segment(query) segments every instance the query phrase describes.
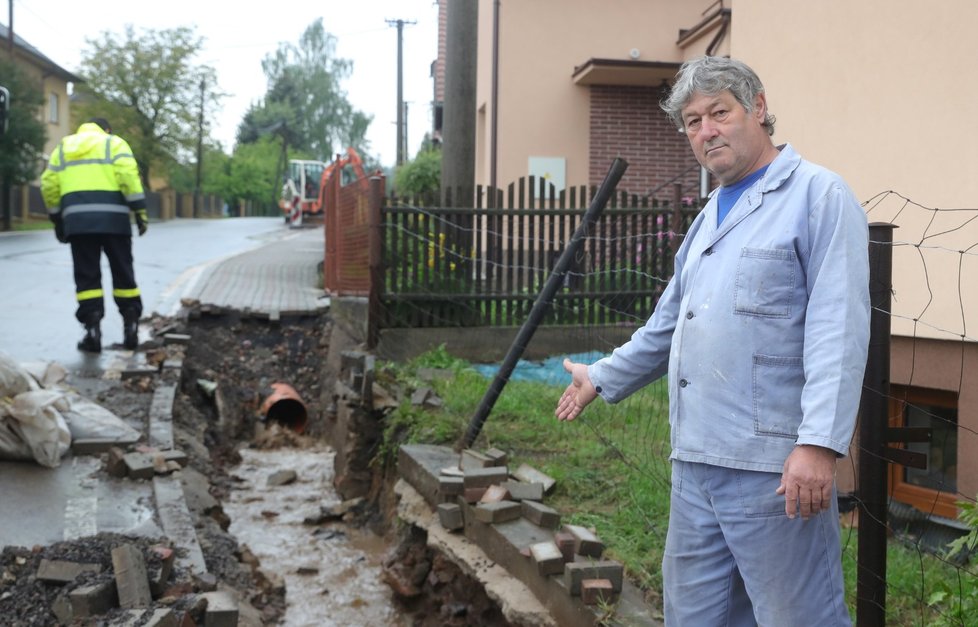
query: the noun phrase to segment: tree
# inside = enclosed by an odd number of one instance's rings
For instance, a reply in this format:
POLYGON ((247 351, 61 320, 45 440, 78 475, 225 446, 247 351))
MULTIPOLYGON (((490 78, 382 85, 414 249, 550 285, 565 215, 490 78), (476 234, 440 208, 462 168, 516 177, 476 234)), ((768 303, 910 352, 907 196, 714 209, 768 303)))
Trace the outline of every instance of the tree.
POLYGON ((46 138, 45 126, 38 120, 37 113, 43 102, 43 95, 37 88, 37 82, 30 79, 16 66, 4 57, 0 62, 0 76, 10 95, 10 107, 7 132, 0 137, 0 189, 2 193, 3 229, 8 231, 11 227, 10 189, 14 185, 25 184, 35 179, 38 173, 45 165, 42 160, 46 138))
POLYGON ((129 24, 122 38, 103 32, 101 40, 87 40, 90 48, 82 53, 82 72, 87 82, 79 87, 81 96, 77 111, 81 120, 96 116, 108 118, 115 131, 128 141, 136 155, 147 190, 152 169, 162 166, 167 158, 193 162, 198 132, 198 119, 201 103, 201 85, 205 85, 204 94, 205 118, 214 112, 222 96, 216 89, 215 70, 209 66, 195 63, 194 59, 202 49, 203 41, 192 28, 184 27, 162 30, 142 29, 138 35, 129 24))
POLYGON ((440 188, 442 152, 438 149, 430 148, 418 152, 414 160, 402 164, 396 171, 394 182, 395 189, 398 194, 413 194, 418 195, 437 192, 440 188))
POLYGON ((372 117, 352 108, 340 83, 352 73, 352 61, 335 57, 336 38, 325 31, 321 17, 307 27, 297 45, 281 44, 276 52, 265 57, 261 65, 269 83, 264 102, 252 106, 239 127, 238 141, 252 141, 269 134, 274 134, 284 140, 289 151, 300 151, 322 161, 331 161, 335 153, 350 145, 363 155, 367 146, 365 135, 372 117))

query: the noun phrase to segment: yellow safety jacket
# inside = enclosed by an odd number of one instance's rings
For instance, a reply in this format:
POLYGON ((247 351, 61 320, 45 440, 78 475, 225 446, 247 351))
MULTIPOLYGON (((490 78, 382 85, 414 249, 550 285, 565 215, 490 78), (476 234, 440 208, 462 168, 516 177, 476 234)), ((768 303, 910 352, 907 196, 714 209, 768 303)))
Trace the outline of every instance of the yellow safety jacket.
POLYGON ((58 147, 52 154, 47 168, 41 178, 41 192, 52 221, 62 221, 65 236, 88 234, 131 234, 130 212, 146 209, 145 195, 139 176, 137 163, 127 142, 117 135, 108 134, 97 124, 88 122, 81 125, 76 133, 63 138, 58 147))

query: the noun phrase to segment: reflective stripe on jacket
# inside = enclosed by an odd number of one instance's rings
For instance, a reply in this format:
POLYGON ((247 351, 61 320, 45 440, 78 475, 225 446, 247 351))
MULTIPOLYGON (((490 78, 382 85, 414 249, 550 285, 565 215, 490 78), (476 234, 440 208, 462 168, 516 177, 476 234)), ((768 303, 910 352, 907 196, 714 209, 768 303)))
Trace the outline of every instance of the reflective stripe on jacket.
POLYGON ((65 137, 51 156, 48 166, 41 178, 41 189, 45 204, 52 219, 62 219, 66 236, 85 234, 131 234, 130 212, 146 208, 144 191, 140 180, 136 161, 127 142, 120 137, 109 134, 95 123, 83 123, 76 134, 65 137))

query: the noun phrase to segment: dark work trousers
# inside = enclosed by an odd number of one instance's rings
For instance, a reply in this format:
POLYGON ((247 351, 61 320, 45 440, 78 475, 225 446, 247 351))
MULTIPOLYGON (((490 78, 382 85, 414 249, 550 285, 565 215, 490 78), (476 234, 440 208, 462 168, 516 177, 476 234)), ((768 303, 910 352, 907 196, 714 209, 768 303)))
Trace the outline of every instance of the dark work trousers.
POLYGON ((138 288, 134 277, 131 236, 118 234, 88 234, 70 236, 78 306, 75 317, 84 324, 96 322, 104 316, 103 292, 101 282, 100 256, 103 251, 108 259, 112 276, 113 296, 120 313, 124 320, 138 320, 142 311, 142 304, 138 288))

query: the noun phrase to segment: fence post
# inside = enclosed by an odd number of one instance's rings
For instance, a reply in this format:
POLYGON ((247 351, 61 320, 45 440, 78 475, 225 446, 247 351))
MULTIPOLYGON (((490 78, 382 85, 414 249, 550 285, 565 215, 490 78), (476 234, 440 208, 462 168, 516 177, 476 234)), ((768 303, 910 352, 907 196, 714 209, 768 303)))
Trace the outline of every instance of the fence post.
POLYGON ((627 162, 620 158, 615 158, 601 186, 595 195, 580 224, 537 297, 528 316, 515 337, 495 377, 470 421, 469 426, 460 443, 460 448, 468 448, 472 446, 497 399, 545 314, 552 305, 553 298, 557 290, 562 286, 565 275, 573 259, 602 213, 607 202, 628 166, 627 162))
POLYGON ((372 349, 376 347, 379 339, 378 332, 380 312, 380 298, 383 287, 384 274, 382 264, 382 242, 383 232, 381 214, 384 190, 384 179, 379 176, 372 176, 369 180, 368 231, 368 257, 369 277, 367 327, 367 348, 372 349))
POLYGON ((870 298, 871 310, 869 350, 860 405, 858 479, 858 496, 860 505, 858 537, 856 608, 858 627, 876 627, 885 625, 887 517, 887 463, 885 455, 888 408, 890 367, 892 264, 892 246, 894 225, 887 223, 874 223, 869 226, 870 298))

